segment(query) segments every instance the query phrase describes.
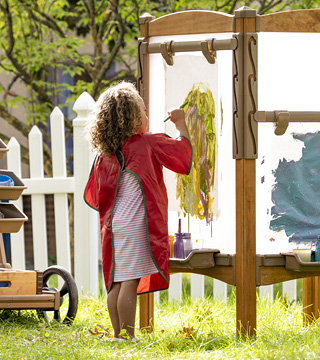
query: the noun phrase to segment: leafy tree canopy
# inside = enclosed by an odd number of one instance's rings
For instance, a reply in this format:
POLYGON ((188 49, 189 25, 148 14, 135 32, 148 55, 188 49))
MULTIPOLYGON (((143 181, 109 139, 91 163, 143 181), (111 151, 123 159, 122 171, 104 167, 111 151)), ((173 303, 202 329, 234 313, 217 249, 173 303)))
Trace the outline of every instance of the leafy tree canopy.
MULTIPOLYGON (((194 9, 202 9, 232 13, 238 8, 245 5, 255 8, 259 14, 291 8, 307 8, 318 7, 319 0, 259 0, 255 1, 221 0, 210 1, 206 0, 160 0, 156 1, 128 0, 0 0, 0 116, 26 137, 33 124, 46 123, 47 117, 56 104, 60 107, 69 106, 83 91, 87 91, 96 99, 101 91, 111 83, 121 79, 134 78, 136 74, 137 40, 140 34, 138 19, 145 11, 157 17, 173 12, 194 9), (14 116, 13 109, 20 105, 26 109, 26 119, 14 116), (114 64, 122 65, 115 69, 122 69, 115 72, 114 64), (68 76, 71 81, 65 81, 68 76)), ((66 119, 66 129, 71 135, 72 129, 71 123, 66 119)), ((44 146, 46 158, 50 159, 50 150, 44 146)), ((43 130, 44 138, 48 137, 44 125, 43 130)), ((0 132, 0 137, 6 139, 5 135, 0 132)), ((50 167, 45 170, 50 174, 50 167)))

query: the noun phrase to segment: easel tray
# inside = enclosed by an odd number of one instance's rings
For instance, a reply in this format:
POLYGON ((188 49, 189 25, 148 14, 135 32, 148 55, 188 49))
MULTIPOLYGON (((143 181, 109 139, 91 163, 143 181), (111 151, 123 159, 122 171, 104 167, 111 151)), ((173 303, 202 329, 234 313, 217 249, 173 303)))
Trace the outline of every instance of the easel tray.
POLYGON ((320 262, 305 262, 301 260, 298 254, 291 252, 293 253, 284 253, 285 259, 285 265, 286 269, 294 271, 307 272, 314 272, 319 271, 320 274, 320 262))
POLYGON ((219 253, 220 253, 220 250, 214 249, 199 249, 197 250, 192 250, 190 254, 185 259, 171 258, 170 259, 170 267, 187 268, 191 269, 200 268, 209 268, 214 266, 215 264, 214 258, 214 254, 219 253))
POLYGON ((24 184, 13 171, 5 170, 0 170, 0 175, 5 175, 10 177, 13 181, 14 182, 14 186, 0 186, 0 200, 16 200, 20 197, 23 190, 27 188, 24 184))
POLYGON ((0 233, 13 233, 18 232, 24 223, 24 222, 28 220, 27 216, 20 211, 14 204, 8 203, 0 203, 0 211, 4 216, 4 218, 0 218, 0 233))

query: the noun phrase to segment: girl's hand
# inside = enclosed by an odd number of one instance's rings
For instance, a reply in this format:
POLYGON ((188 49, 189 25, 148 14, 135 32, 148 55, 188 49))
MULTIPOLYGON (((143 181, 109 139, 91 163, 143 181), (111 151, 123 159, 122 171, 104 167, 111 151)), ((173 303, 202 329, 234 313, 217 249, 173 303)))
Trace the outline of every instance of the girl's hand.
POLYGON ((185 114, 183 109, 179 108, 178 108, 170 111, 169 114, 171 115, 171 119, 169 120, 175 124, 176 128, 180 133, 180 136, 183 136, 189 139, 189 135, 187 126, 185 120, 185 114))
POLYGON ((168 112, 168 113, 171 117, 170 120, 175 124, 177 124, 177 122, 184 122, 185 124, 185 115, 184 110, 180 108, 176 108, 168 112))

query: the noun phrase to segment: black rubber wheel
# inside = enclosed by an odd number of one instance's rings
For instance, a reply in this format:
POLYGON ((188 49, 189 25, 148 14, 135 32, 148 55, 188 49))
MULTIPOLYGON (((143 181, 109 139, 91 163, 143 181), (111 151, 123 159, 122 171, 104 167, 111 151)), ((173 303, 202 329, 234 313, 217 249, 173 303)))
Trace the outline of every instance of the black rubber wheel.
MULTIPOLYGON (((67 312, 62 322, 66 324, 71 325, 75 318, 77 312, 78 306, 78 293, 76 284, 71 274, 67 270, 62 267, 54 265, 46 269, 43 273, 43 290, 58 291, 60 292, 60 307, 63 302, 68 300, 68 307, 67 312), (57 289, 49 286, 49 282, 51 277, 57 275, 62 278, 64 282, 60 289, 57 289)), ((54 314, 53 315, 54 320, 61 322, 60 310, 53 310, 54 314)), ((44 317, 47 321, 51 322, 50 321, 47 311, 41 311, 37 311, 40 317, 44 317)))

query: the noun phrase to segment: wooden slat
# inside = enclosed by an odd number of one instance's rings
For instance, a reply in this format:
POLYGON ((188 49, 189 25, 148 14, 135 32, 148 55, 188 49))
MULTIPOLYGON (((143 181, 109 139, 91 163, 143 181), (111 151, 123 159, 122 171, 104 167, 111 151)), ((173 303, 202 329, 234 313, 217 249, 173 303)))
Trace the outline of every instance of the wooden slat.
POLYGON ((309 10, 298 10, 288 11, 276 13, 265 15, 260 16, 260 32, 316 32, 314 33, 320 32, 320 9, 311 9, 309 10))
POLYGON ((181 273, 192 273, 199 274, 211 277, 219 280, 231 285, 235 285, 234 273, 234 269, 233 266, 223 266, 215 265, 214 267, 210 268, 189 269, 185 268, 170 268, 170 274, 181 273))
POLYGON ((55 301, 56 297, 55 294, 44 294, 42 295, 27 295, 5 296, 7 295, 0 296, 0 309, 12 309, 10 310, 17 309, 53 309, 57 310, 55 306, 55 301))
MULTIPOLYGON (((190 34, 213 33, 233 32, 233 16, 231 15, 209 11, 193 10, 191 11, 186 11, 174 13, 160 17, 160 18, 150 21, 149 26, 149 36, 156 36, 179 35, 190 34)), ((142 29, 141 36, 145 37, 144 26, 142 29)))
POLYGON ((319 272, 307 272, 293 271, 287 270, 283 267, 266 267, 262 266, 260 269, 261 278, 260 281, 261 285, 268 285, 282 282, 301 278, 305 278, 313 276, 319 275, 319 272))

